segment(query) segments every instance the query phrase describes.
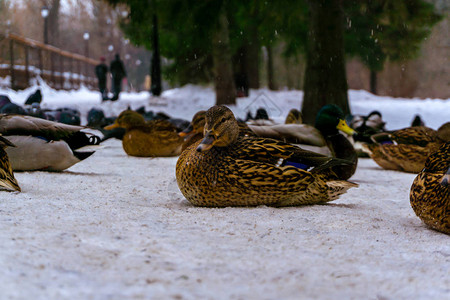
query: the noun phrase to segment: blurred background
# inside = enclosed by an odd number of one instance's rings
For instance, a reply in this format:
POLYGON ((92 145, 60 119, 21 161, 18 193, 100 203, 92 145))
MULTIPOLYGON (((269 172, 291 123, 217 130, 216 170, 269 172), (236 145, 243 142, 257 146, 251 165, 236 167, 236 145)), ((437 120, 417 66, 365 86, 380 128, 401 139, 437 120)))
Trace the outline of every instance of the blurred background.
MULTIPOLYGON (((5 37, 10 33, 95 60, 86 62, 92 65, 103 55, 108 62, 119 52, 127 70, 130 87, 137 91, 149 89, 152 58, 155 51, 155 29, 157 34, 163 82, 163 89, 183 85, 188 83, 203 84, 213 83, 215 74, 214 41, 226 46, 231 59, 232 72, 237 85, 246 85, 252 89, 267 87, 271 89, 304 89, 308 39, 312 38, 308 30, 310 26, 311 4, 306 1, 191 1, 175 0, 171 1, 145 0, 0 0, 0 44, 2 68, 7 69, 10 49, 5 37), (221 16, 225 16, 225 27, 218 28, 221 16)), ((450 98, 450 45, 449 22, 450 0, 338 1, 342 12, 342 21, 346 72, 348 88, 368 90, 375 94, 399 97, 450 98)), ((24 55, 22 50, 15 50, 17 58, 24 55)), ((52 61, 52 56, 43 59, 52 61)))

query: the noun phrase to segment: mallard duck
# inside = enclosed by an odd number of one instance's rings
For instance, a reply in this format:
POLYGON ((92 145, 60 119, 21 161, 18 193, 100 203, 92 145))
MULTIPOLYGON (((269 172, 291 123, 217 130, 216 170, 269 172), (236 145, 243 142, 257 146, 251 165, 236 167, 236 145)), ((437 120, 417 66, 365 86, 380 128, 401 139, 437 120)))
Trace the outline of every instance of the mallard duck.
POLYGON ((302 115, 300 111, 296 109, 291 109, 286 117, 285 122, 285 124, 302 124, 303 122, 302 115))
POLYGON ((266 109, 262 107, 261 107, 256 110, 254 118, 252 115, 250 111, 248 111, 246 117, 245 122, 248 124, 255 126, 265 126, 272 125, 276 124, 273 120, 269 118, 269 115, 266 109))
POLYGON ((300 147, 324 154, 329 154, 334 157, 344 159, 353 163, 350 165, 337 166, 335 170, 341 180, 348 180, 354 173, 356 169, 358 160, 358 156, 352 144, 346 137, 339 133, 340 130, 350 135, 354 134, 354 130, 349 127, 344 120, 344 115, 341 109, 335 105, 325 105, 318 113, 316 117, 315 127, 305 124, 282 124, 270 126, 249 126, 252 131, 257 135, 263 137, 267 137, 281 140, 290 143, 300 144, 300 147))
POLYGON ((45 171, 60 171, 68 168, 92 155, 100 141, 100 138, 91 132, 85 127, 64 124, 30 116, 1 114, 0 117, 0 133, 17 147, 8 147, 6 150, 13 170, 18 171, 47 170, 45 171))
POLYGON ((179 136, 184 138, 184 142, 182 147, 182 151, 192 144, 199 140, 203 139, 203 132, 205 123, 205 119, 206 111, 202 110, 196 113, 193 117, 188 127, 179 133, 179 136))
POLYGON ((411 127, 420 126, 425 126, 425 124, 420 115, 416 114, 414 118, 411 123, 411 127))
POLYGON ((450 141, 450 121, 440 127, 437 131, 433 129, 424 126, 410 127, 391 132, 380 133, 372 136, 373 144, 364 144, 363 148, 379 166, 385 169, 416 173, 420 172, 424 167, 426 160, 430 154, 436 151, 444 143, 450 141))
POLYGON ((119 127, 127 129, 122 140, 122 145, 125 152, 130 156, 147 157, 166 157, 179 155, 181 152, 183 142, 183 138, 178 136, 176 127, 168 121, 164 120, 153 120, 146 122, 142 115, 132 110, 124 110, 116 119, 114 124, 104 127, 107 131, 119 127))
POLYGON ((417 175, 411 187, 410 196, 410 203, 415 213, 425 224, 434 229, 450 235, 450 187, 449 183, 450 177, 450 141, 440 147, 440 149, 429 156, 425 164, 425 168, 417 175))
MULTIPOLYGON (((195 142, 199 140, 203 139, 203 133, 206 120, 205 121, 206 111, 202 110, 194 115, 192 120, 190 124, 186 129, 179 133, 179 136, 183 137, 185 141, 183 144, 183 151, 189 146, 195 142)), ((255 134, 249 127, 246 123, 242 121, 238 121, 239 130, 239 134, 245 136, 256 136, 255 134)))
POLYGON ((348 189, 358 185, 342 180, 331 180, 327 178, 331 167, 344 164, 349 164, 349 162, 308 151, 281 141, 265 138, 240 135, 238 123, 230 109, 224 106, 214 106, 206 112, 205 136, 182 152, 177 162, 176 169, 176 177, 179 188, 188 201, 197 206, 221 207, 230 206, 253 206, 258 205, 285 206, 315 204, 322 204, 336 199, 348 189))
POLYGON ((17 181, 14 176, 12 168, 7 154, 5 150, 8 147, 14 147, 16 146, 6 139, 0 134, 0 187, 12 191, 21 191, 17 181))
POLYGON ((356 133, 352 136, 353 140, 353 145, 359 157, 371 157, 363 149, 362 143, 372 143, 371 136, 378 133, 385 132, 385 122, 383 121, 381 113, 378 111, 372 111, 368 116, 360 115, 349 115, 346 117, 346 121, 352 129, 354 129, 356 133))
POLYGON ((355 142, 362 142, 371 143, 371 136, 378 133, 384 132, 386 131, 385 127, 385 123, 382 118, 382 114, 378 111, 373 111, 366 116, 360 115, 348 116, 348 123, 351 128, 355 130, 357 134, 354 135, 353 138, 355 142))

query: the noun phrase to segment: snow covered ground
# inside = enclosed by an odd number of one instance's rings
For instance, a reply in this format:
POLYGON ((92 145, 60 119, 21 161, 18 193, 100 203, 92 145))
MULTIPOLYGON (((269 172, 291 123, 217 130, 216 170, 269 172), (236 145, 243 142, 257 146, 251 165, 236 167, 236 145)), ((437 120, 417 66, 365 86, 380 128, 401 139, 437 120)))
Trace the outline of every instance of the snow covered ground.
MULTIPOLYGON (((176 158, 139 158, 126 156, 118 140, 109 140, 93 156, 62 173, 32 172, 15 173, 23 193, 0 192, 0 299, 448 299, 450 295, 450 236, 430 230, 416 217, 409 204, 409 190, 415 175, 382 170, 369 159, 361 159, 352 181, 359 183, 360 187, 349 191, 338 200, 327 205, 283 208, 268 207, 211 209, 194 207, 187 202, 178 190, 175 179, 176 158)), ((214 105, 214 94, 210 88, 192 86, 166 91, 161 99, 149 98, 148 93, 123 93, 120 101, 101 103, 99 95, 84 89, 72 92, 57 92, 43 86, 43 107, 52 108, 66 106, 80 109, 85 120, 87 111, 93 106, 100 107, 109 115, 116 115, 129 106, 136 108, 144 105, 149 109, 188 119, 198 110, 214 105)), ((427 125, 434 128, 449 120, 450 100, 395 99, 375 96, 363 91, 349 91, 352 113, 367 113, 374 109, 381 110, 390 130, 408 126, 414 115, 419 112, 427 125)), ((252 91, 251 99, 241 99, 233 111, 243 118, 246 110, 266 106, 274 119, 281 121, 291 107, 300 107, 301 91, 252 91)), ((20 92, 0 90, 18 104, 23 104, 26 98, 34 89, 20 92)))
MULTIPOLYGON (((71 107, 79 110, 82 115, 82 123, 86 123, 87 112, 93 107, 101 108, 107 116, 117 116, 120 112, 129 107, 135 109, 144 106, 149 110, 165 112, 174 117, 190 120, 198 110, 207 109, 215 104, 215 96, 213 88, 190 85, 165 91, 160 98, 149 98, 149 92, 133 93, 121 93, 120 100, 115 102, 108 101, 101 103, 99 92, 94 92, 84 88, 73 91, 57 91, 50 88, 41 80, 40 86, 43 96, 42 108, 56 109, 62 107, 71 107)), ((450 110, 450 99, 410 99, 375 96, 364 90, 349 90, 349 96, 351 109, 353 114, 367 114, 374 110, 379 110, 387 124, 387 129, 392 130, 409 126, 415 115, 419 113, 427 126, 437 129, 441 125, 449 120, 450 110)), ((238 117, 245 118, 247 111, 254 113, 259 107, 267 108, 270 117, 276 121, 283 122, 286 115, 291 108, 301 108, 303 92, 298 90, 272 91, 265 89, 252 90, 249 98, 238 98, 236 107, 230 107, 238 117)), ((34 86, 24 90, 16 92, 8 89, 0 89, 0 94, 8 95, 13 102, 20 105, 24 104, 28 96, 38 88, 34 86)))

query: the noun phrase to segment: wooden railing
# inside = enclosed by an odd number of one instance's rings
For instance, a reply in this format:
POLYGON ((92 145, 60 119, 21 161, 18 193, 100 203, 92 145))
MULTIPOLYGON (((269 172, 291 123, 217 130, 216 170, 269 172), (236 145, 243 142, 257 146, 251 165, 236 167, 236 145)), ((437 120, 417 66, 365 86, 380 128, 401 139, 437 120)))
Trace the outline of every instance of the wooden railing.
POLYGON ((9 76, 10 81, 0 80, 4 83, 7 82, 10 88, 17 90, 29 87, 32 83, 32 79, 39 76, 50 86, 55 89, 64 89, 66 90, 79 88, 82 84, 90 88, 96 88, 97 82, 94 70, 99 61, 77 54, 62 50, 56 47, 10 33, 0 38, 0 78, 6 78, 9 76))

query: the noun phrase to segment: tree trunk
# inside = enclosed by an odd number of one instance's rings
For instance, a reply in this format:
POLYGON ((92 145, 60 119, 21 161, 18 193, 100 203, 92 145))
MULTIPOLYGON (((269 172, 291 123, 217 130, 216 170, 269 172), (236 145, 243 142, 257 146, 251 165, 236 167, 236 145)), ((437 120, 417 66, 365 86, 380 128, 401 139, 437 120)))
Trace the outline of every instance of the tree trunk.
POLYGON ((48 43, 52 45, 58 47, 62 45, 60 45, 59 34, 59 18, 60 0, 53 0, 49 11, 48 20, 48 43))
POLYGON ((370 70, 370 92, 375 95, 377 94, 377 72, 372 70, 370 70))
POLYGON ((268 83, 268 88, 271 90, 277 90, 277 87, 274 76, 274 68, 273 63, 274 65, 273 58, 273 51, 271 46, 267 44, 266 49, 267 47, 268 61, 267 69, 268 83))
POLYGON ((159 47, 159 42, 158 23, 156 13, 153 16, 153 42, 152 40, 153 48, 153 53, 151 61, 151 91, 152 95, 158 96, 162 93, 161 72, 160 54, 159 47))
POLYGON ((258 38, 257 30, 256 26, 252 26, 250 35, 247 47, 246 55, 245 59, 246 59, 247 74, 249 86, 249 88, 256 89, 260 88, 259 75, 259 68, 260 48, 260 44, 258 38))
POLYGON ((216 29, 214 33, 212 43, 213 49, 212 51, 214 67, 214 78, 216 94, 216 105, 229 104, 236 104, 236 89, 233 76, 231 54, 229 42, 229 37, 228 22, 225 7, 222 7, 219 15, 216 29))
POLYGON ((310 14, 307 53, 307 62, 304 85, 304 95, 302 108, 302 112, 305 123, 313 124, 316 116, 321 107, 327 104, 335 104, 342 108, 345 114, 350 113, 347 92, 348 87, 346 78, 343 37, 343 12, 340 4, 341 0, 309 0, 310 14))

